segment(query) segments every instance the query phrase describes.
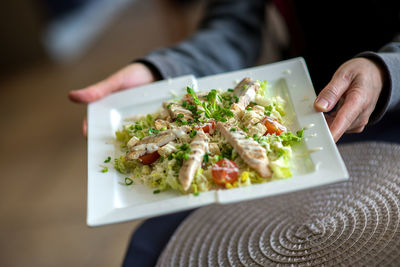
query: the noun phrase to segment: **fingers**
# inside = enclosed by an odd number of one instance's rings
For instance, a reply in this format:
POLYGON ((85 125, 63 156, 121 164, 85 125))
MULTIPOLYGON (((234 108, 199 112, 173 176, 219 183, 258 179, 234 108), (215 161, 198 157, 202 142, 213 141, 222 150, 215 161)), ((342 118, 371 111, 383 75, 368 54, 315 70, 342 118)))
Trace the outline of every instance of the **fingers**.
POLYGON ((80 90, 71 91, 69 94, 69 97, 72 101, 86 104, 100 99, 108 95, 113 92, 134 87, 145 84, 150 83, 161 78, 161 76, 154 72, 148 67, 141 63, 133 63, 121 69, 117 72, 106 79, 100 82, 80 90))
POLYGON ((85 138, 87 138, 87 116, 85 116, 83 120, 82 127, 82 133, 85 138))
POLYGON ((119 90, 121 86, 122 81, 119 79, 118 75, 113 75, 107 79, 90 86, 86 88, 69 92, 68 96, 72 101, 80 103, 85 103, 85 104, 93 102, 102 98, 111 93, 119 90))
MULTIPOLYGON (((351 90, 346 96, 342 107, 338 110, 336 115, 332 122, 331 121, 330 127, 331 133, 336 143, 344 133, 352 129, 357 129, 358 131, 360 127, 365 126, 366 122, 364 125, 358 125, 357 120, 359 117, 364 118, 360 115, 363 110, 363 95, 356 90, 351 90)), ((360 123, 364 124, 364 121, 360 121, 360 123)))
POLYGON ((314 106, 317 111, 324 112, 329 112, 337 103, 341 97, 350 85, 351 81, 344 75, 340 69, 334 74, 331 81, 328 84, 320 93, 315 101, 314 106))

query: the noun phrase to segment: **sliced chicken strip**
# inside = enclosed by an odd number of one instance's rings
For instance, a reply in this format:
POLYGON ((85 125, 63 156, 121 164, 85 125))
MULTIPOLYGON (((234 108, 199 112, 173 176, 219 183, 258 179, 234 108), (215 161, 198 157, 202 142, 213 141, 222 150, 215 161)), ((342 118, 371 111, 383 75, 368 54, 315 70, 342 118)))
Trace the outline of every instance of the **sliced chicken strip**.
POLYGON ((165 127, 165 128, 169 128, 170 124, 168 121, 160 119, 156 119, 158 120, 155 120, 154 125, 155 123, 155 128, 158 130, 160 130, 165 127))
POLYGON ((257 82, 252 81, 250 78, 244 78, 235 88, 233 93, 238 97, 238 102, 233 104, 231 108, 232 111, 240 117, 240 115, 250 103, 251 102, 255 100, 255 97, 257 92, 261 85, 257 82))
POLYGON ((164 102, 163 105, 164 108, 168 110, 172 119, 176 119, 179 118, 179 119, 188 121, 189 120, 193 120, 193 115, 191 111, 187 109, 182 107, 182 106, 175 103, 172 103, 164 102), (178 114, 183 114, 183 118, 178 116, 182 116, 178 114))
POLYGON ((218 122, 216 128, 228 141, 237 152, 243 160, 248 165, 259 173, 263 178, 271 177, 271 172, 269 168, 269 162, 268 158, 266 154, 266 150, 259 144, 251 138, 246 138, 246 134, 242 130, 235 126, 228 123, 224 123, 218 122))
POLYGON ((206 134, 200 129, 192 140, 190 144, 190 150, 191 148, 190 154, 188 160, 184 161, 179 173, 179 179, 182 186, 185 191, 188 190, 192 182, 197 171, 201 166, 203 159, 204 155, 208 149, 208 142, 209 140, 206 134))
POLYGON ((160 147, 184 135, 191 130, 190 128, 185 126, 180 128, 163 131, 157 134, 148 136, 137 142, 130 150, 126 156, 126 160, 133 160, 137 159, 141 156, 149 153, 153 153, 155 151, 160 147))
POLYGON ((172 141, 167 144, 163 146, 158 148, 158 154, 161 156, 166 157, 172 153, 178 150, 177 145, 178 147, 178 144, 172 141))

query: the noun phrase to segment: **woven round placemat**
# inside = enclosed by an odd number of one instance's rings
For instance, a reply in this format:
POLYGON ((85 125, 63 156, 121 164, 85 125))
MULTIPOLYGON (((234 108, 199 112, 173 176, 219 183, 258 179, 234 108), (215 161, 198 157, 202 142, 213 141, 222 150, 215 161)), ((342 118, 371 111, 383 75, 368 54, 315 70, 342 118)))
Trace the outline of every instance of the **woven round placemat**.
POLYGON ((375 143, 358 143, 339 147, 340 151, 351 177, 348 181, 321 187, 273 197, 226 205, 213 205, 198 209, 181 224, 172 237, 159 259, 158 266, 262 266, 281 265, 312 266, 316 265, 333 266, 341 265, 350 266, 400 266, 400 146, 395 144, 375 143))

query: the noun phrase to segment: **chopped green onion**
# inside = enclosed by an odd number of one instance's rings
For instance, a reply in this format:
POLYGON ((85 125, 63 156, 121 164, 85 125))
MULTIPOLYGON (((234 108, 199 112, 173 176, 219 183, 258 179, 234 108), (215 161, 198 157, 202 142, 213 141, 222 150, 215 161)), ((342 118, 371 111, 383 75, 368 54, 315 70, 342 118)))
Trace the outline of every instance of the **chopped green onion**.
POLYGON ((130 185, 133 184, 133 180, 131 178, 127 177, 125 177, 125 183, 126 185, 130 185))
POLYGON ((206 152, 206 154, 204 154, 203 159, 204 162, 208 162, 209 160, 209 156, 206 152))
POLYGON ((229 92, 233 92, 234 90, 230 88, 226 90, 229 92))
POLYGON ((161 191, 157 189, 158 190, 154 190, 153 193, 154 194, 159 194, 161 191))
POLYGON ((150 135, 154 134, 158 134, 160 131, 153 128, 149 128, 148 132, 150 135))
POLYGON ((184 153, 182 156, 182 157, 184 160, 188 160, 189 158, 189 154, 188 153, 184 153))
POLYGON ((251 107, 247 107, 246 110, 251 111, 253 109, 251 107))
POLYGON ((189 135, 191 138, 195 137, 197 133, 197 131, 193 129, 189 135))
POLYGON ((101 171, 103 173, 109 172, 108 171, 108 167, 104 167, 101 171))
POLYGON ((198 192, 193 193, 194 196, 199 196, 201 194, 198 192))
POLYGON ((111 157, 109 156, 105 161, 104 159, 104 163, 107 163, 111 161, 111 157))
POLYGON ((236 128, 230 128, 231 133, 232 132, 236 131, 236 128))
POLYGON ((184 114, 183 113, 179 113, 177 116, 177 118, 184 118, 184 114))

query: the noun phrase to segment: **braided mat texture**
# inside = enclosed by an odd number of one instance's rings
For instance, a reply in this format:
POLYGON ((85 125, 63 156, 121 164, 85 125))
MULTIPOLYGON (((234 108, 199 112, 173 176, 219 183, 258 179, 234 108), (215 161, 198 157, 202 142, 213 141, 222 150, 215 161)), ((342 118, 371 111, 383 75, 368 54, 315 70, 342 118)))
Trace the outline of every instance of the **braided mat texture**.
POLYGON ((179 227, 164 250, 158 261, 158 266, 260 266, 281 265, 312 266, 316 265, 333 266, 341 265, 350 266, 400 266, 400 145, 377 143, 359 143, 339 147, 351 177, 348 181, 331 185, 268 198, 226 205, 212 205, 199 209, 190 215, 179 227))

